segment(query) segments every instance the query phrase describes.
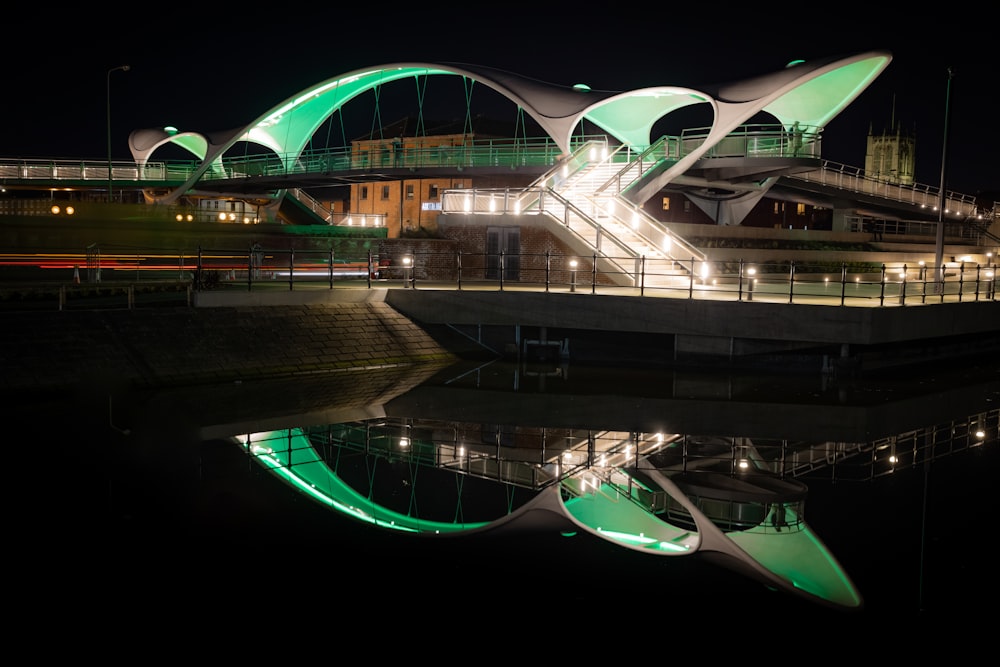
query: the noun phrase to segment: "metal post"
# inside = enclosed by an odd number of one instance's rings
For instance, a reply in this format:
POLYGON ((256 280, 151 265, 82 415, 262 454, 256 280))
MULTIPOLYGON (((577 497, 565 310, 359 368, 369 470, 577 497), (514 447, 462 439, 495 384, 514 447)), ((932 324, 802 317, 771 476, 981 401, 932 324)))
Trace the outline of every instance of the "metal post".
POLYGON ((293 289, 294 275, 294 248, 291 248, 289 254, 289 290, 292 291, 293 289))
POLYGON ((886 280, 886 267, 884 263, 881 268, 881 281, 879 303, 880 307, 884 305, 885 288, 886 280))
POLYGON ((963 300, 964 284, 964 269, 965 263, 963 260, 960 264, 959 276, 958 299, 960 303, 963 300))
POLYGON ((545 258, 545 291, 549 293, 550 283, 550 251, 546 249, 545 258))
POLYGON ((789 304, 793 303, 793 295, 795 272, 795 264, 793 260, 790 264, 789 287, 789 304))
MULTIPOLYGON (((329 285, 331 289, 333 288, 334 278, 334 252, 332 247, 329 254, 329 285)), ((371 273, 371 265, 370 256, 369 254, 368 270, 369 278, 371 273)))
POLYGON ((744 267, 744 260, 741 258, 739 261, 738 286, 738 301, 742 301, 743 289, 744 267))
POLYGON ((646 257, 643 255, 640 262, 640 296, 644 295, 645 263, 646 257))
POLYGON ((111 139, 111 110, 110 79, 111 73, 115 71, 128 71, 130 68, 129 64, 112 68, 107 71, 107 141, 108 163, 108 198, 109 204, 113 199, 113 185, 111 139))
POLYGON ((846 262, 842 263, 841 278, 841 306, 845 305, 846 280, 847 274, 847 266, 846 262))
POLYGON ((596 293, 597 271, 597 256, 595 253, 592 258, 592 288, 591 290, 592 294, 596 293))
POLYGON ((905 305, 906 287, 907 270, 907 266, 905 264, 902 268, 900 276, 901 276, 899 292, 899 301, 900 305, 905 305))
POLYGON ((457 285, 459 291, 462 287, 462 253, 459 249, 456 254, 457 272, 457 285))

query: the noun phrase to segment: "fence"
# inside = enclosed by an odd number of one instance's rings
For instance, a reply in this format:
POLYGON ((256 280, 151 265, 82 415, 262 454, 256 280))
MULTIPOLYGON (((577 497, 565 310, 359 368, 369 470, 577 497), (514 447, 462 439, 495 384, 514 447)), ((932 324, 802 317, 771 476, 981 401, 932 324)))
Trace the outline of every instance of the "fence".
POLYGON ((86 271, 81 282, 78 269, 64 282, 40 279, 46 259, 35 255, 32 275, 0 281, 0 309, 51 307, 135 307, 145 305, 190 305, 190 291, 229 289, 254 290, 340 288, 398 288, 544 291, 738 301, 876 307, 925 305, 948 302, 996 301, 998 279, 996 266, 950 262, 939 267, 854 263, 745 262, 650 261, 645 257, 574 256, 552 253, 411 252, 402 243, 391 251, 339 258, 333 252, 253 247, 242 250, 200 250, 186 254, 134 253, 134 260, 86 271))

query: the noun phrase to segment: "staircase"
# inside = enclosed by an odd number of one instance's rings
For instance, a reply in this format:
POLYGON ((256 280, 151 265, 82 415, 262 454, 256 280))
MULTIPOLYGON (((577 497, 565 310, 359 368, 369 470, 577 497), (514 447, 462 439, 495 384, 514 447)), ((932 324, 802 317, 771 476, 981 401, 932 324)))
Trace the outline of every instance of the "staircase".
POLYGON ((544 214, 559 224, 555 232, 573 247, 581 247, 594 256, 600 272, 612 276, 622 285, 655 287, 676 285, 689 282, 706 258, 704 253, 671 232, 665 223, 657 220, 621 195, 630 183, 642 177, 648 170, 668 159, 662 139, 641 154, 631 154, 627 146, 611 151, 606 142, 594 140, 585 143, 519 194, 514 204, 515 212, 544 214))

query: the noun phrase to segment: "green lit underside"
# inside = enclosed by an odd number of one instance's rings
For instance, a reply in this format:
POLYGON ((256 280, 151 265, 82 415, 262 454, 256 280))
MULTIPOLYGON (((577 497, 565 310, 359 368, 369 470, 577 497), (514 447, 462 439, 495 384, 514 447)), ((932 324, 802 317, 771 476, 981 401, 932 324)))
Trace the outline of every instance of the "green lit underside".
MULTIPOLYGON (((770 573, 770 583, 786 589, 791 589, 835 606, 854 609, 861 606, 862 599, 855 586, 826 547, 803 521, 801 530, 781 532, 766 531, 761 527, 744 531, 727 533, 726 537, 736 548, 728 555, 738 558, 745 555, 748 562, 753 561, 770 573)), ((702 545, 698 533, 670 524, 626 498, 613 486, 602 484, 599 488, 576 496, 563 504, 577 523, 599 537, 634 550, 672 555, 685 555, 697 552, 702 545)), ((796 517, 788 516, 793 524, 796 517)))
POLYGON ((352 488, 336 475, 315 451, 310 440, 298 428, 288 431, 255 433, 250 436, 249 448, 246 437, 241 438, 240 444, 253 456, 255 460, 275 475, 313 500, 354 519, 383 528, 412 533, 439 534, 460 532, 482 527, 486 523, 454 523, 431 521, 393 511, 378 505, 352 488))
MULTIPOLYGON (((255 433, 240 439, 240 444, 260 465, 314 501, 354 519, 385 529, 418 534, 454 534, 487 527, 492 522, 456 523, 429 520, 411 516, 382 507, 344 482, 318 455, 308 437, 297 428, 288 431, 255 433)), ((768 583, 844 608, 859 608, 863 601, 852 582, 826 547, 804 522, 790 521, 803 529, 776 533, 759 528, 725 534, 734 547, 728 555, 763 567, 770 574, 765 578, 768 583)), ((563 502, 564 511, 576 524, 602 539, 636 551, 670 556, 693 555, 702 547, 702 539, 697 531, 673 525, 623 496, 616 487, 603 483, 588 488, 583 479, 564 479, 573 497, 563 502)))

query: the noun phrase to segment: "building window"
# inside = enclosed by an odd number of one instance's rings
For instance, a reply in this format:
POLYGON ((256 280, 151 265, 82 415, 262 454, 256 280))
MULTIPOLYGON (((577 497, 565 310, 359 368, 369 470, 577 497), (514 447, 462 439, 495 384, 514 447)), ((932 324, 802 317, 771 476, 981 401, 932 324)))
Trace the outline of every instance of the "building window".
POLYGON ((411 200, 414 198, 414 188, 413 184, 406 184, 406 199, 411 200))
POLYGON ((666 211, 670 210, 670 198, 668 197, 663 197, 662 200, 662 210, 666 211))
POLYGON ((360 199, 363 200, 367 200, 368 198, 368 187, 367 185, 364 185, 360 186, 360 199))
POLYGON ((780 213, 779 206, 779 202, 775 201, 773 204, 773 213, 776 215, 780 213))
POLYGON ((691 212, 691 203, 689 200, 685 200, 684 203, 683 209, 686 214, 691 212))
POLYGON ((381 185, 381 200, 388 200, 390 195, 390 185, 381 185))
POLYGON ((797 215, 801 216, 805 215, 805 204, 803 203, 797 203, 796 209, 797 215))
POLYGON ((436 200, 439 195, 439 189, 437 185, 431 184, 428 191, 428 199, 432 200, 436 200))

